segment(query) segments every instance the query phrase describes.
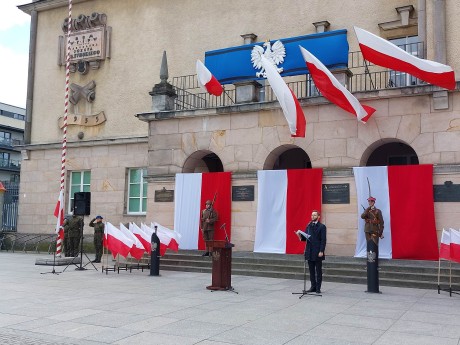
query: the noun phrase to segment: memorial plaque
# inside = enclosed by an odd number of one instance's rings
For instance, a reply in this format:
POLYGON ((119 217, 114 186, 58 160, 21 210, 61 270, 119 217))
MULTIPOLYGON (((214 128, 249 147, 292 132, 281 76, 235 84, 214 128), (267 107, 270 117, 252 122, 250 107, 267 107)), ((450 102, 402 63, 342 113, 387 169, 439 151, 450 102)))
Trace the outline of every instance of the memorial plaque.
POLYGON ((460 184, 454 184, 450 181, 446 181, 443 185, 433 185, 434 191, 434 202, 460 202, 460 184))
POLYGON ((232 201, 254 201, 254 185, 249 185, 247 186, 232 186, 232 201))
POLYGON ((155 202, 173 202, 174 200, 174 190, 167 190, 164 188, 161 190, 155 190, 155 194, 154 199, 155 202))
POLYGON ((345 184, 322 184, 322 200, 323 204, 350 204, 350 194, 349 183, 345 184))

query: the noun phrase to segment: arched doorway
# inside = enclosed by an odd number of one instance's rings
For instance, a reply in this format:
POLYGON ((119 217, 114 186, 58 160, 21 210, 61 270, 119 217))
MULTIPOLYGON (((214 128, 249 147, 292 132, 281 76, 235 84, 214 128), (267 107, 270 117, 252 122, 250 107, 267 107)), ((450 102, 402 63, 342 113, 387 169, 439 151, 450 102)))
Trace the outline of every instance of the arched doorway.
POLYGON ((403 165, 418 165, 419 161, 418 157, 414 149, 409 145, 401 141, 396 141, 392 141, 375 143, 368 148, 364 154, 363 157, 361 166, 380 166, 403 165))
POLYGON ((264 164, 264 170, 274 170, 295 169, 299 169, 312 168, 311 162, 309 157, 307 153, 302 149, 294 145, 284 145, 277 148, 270 153, 267 158, 264 164))
POLYGON ((216 154, 211 151, 202 150, 192 153, 186 160, 184 164, 183 171, 185 173, 213 172, 223 172, 223 165, 221 160, 216 154))

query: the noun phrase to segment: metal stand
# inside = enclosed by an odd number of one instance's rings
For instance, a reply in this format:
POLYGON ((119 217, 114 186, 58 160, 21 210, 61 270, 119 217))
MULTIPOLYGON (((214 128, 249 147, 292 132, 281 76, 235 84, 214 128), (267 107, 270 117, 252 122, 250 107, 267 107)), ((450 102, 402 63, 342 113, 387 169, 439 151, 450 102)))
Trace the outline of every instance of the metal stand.
POLYGON ((300 296, 299 297, 300 300, 303 296, 308 295, 320 297, 322 297, 322 294, 318 294, 315 292, 308 292, 306 289, 306 280, 307 282, 306 274, 306 270, 307 260, 304 260, 304 272, 303 277, 304 283, 302 292, 294 292, 291 294, 296 295, 302 295, 300 296))
POLYGON ((449 292, 449 296, 452 297, 452 294, 455 294, 460 295, 460 292, 457 290, 453 290, 452 287, 452 275, 451 271, 452 263, 453 262, 449 261, 449 288, 441 288, 440 283, 440 265, 441 259, 439 259, 438 262, 438 283, 437 287, 438 289, 438 293, 439 295, 441 290, 442 291, 449 292))
POLYGON ((83 238, 84 240, 83 233, 83 219, 80 225, 80 253, 75 256, 62 272, 65 272, 68 267, 72 264, 76 266, 75 270, 80 271, 87 270, 86 267, 90 263, 97 272, 98 270, 84 251, 83 248, 83 238), (79 255, 80 257, 80 264, 78 267, 78 264, 73 262, 79 255), (88 261, 84 266, 83 264, 83 254, 88 260, 88 261))
POLYGON ((53 264, 52 271, 50 272, 43 272, 39 274, 54 274, 58 275, 63 272, 56 272, 55 268, 56 256, 56 241, 54 245, 53 260, 53 264))

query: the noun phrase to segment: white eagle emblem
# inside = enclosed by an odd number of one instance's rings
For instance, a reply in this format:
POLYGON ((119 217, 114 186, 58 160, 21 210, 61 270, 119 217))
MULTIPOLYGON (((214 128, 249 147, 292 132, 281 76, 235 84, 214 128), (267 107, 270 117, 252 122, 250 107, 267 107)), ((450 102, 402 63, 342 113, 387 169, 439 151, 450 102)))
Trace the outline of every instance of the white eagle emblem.
POLYGON ((260 71, 256 73, 256 77, 261 77, 266 78, 266 74, 265 70, 262 65, 261 58, 262 55, 270 61, 275 67, 279 73, 283 72, 283 68, 278 68, 277 65, 284 62, 284 58, 286 55, 285 48, 281 41, 277 40, 272 46, 268 40, 262 45, 264 46, 255 45, 251 53, 251 62, 253 63, 253 67, 258 70, 260 69, 260 71), (265 52, 263 47, 266 47, 265 52))

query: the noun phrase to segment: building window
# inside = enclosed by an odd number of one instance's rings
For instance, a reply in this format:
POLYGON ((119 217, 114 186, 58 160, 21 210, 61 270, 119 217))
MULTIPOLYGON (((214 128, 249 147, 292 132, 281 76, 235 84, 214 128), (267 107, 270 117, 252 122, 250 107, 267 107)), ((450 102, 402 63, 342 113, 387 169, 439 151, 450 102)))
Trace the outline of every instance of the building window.
POLYGON ((0 166, 3 167, 8 167, 10 163, 10 153, 4 152, 0 152, 0 166))
POLYGON ((70 183, 69 204, 68 202, 69 208, 68 213, 71 214, 73 213, 74 199, 74 193, 79 192, 90 192, 91 171, 72 171, 70 177, 71 185, 70 183))
POLYGON ((143 168, 133 168, 128 170, 128 191, 127 214, 145 214, 147 205, 147 182, 144 178, 147 174, 147 169, 143 168))
POLYGON ((10 145, 11 143, 11 133, 9 132, 0 131, 0 144, 5 144, 10 145))
MULTIPOLYGON (((392 43, 396 45, 410 54, 418 57, 423 58, 423 43, 419 41, 419 36, 411 36, 395 39, 388 40, 392 43)), ((389 87, 402 87, 406 86, 422 84, 423 82, 415 77, 403 72, 395 71, 390 71, 389 87)))

